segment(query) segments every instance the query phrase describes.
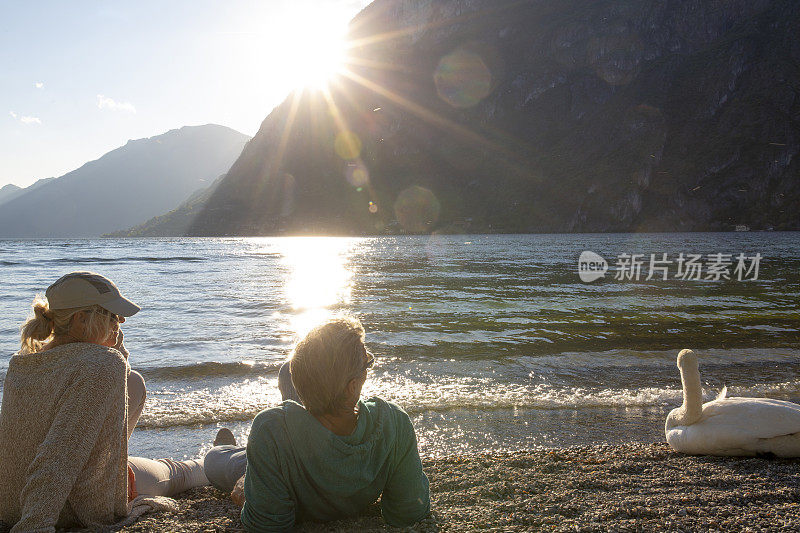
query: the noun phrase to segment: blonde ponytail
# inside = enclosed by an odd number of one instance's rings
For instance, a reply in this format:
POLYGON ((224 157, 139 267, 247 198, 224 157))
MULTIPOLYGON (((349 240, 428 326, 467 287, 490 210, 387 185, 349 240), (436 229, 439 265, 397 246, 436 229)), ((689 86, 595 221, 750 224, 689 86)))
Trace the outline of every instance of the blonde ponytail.
MULTIPOLYGON (((51 310, 45 297, 38 295, 34 298, 32 306, 33 313, 20 328, 21 334, 21 353, 25 354, 39 352, 49 339, 55 336, 69 335, 73 316, 80 311, 88 314, 85 331, 85 339, 104 339, 110 336, 114 329, 113 321, 109 312, 96 305, 58 310, 51 310)), ((74 339, 83 342, 89 342, 88 340, 74 339)))
POLYGON ((20 328, 21 336, 21 353, 34 353, 40 350, 46 340, 50 338, 53 333, 55 325, 53 317, 46 299, 38 294, 34 299, 32 307, 33 313, 20 328))

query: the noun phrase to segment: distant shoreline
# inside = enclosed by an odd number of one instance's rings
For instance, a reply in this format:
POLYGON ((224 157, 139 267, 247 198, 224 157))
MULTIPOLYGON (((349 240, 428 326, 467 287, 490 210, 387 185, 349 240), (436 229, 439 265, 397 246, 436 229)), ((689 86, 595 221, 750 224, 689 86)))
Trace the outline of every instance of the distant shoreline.
POLYGON ((408 236, 415 237, 475 236, 530 235, 654 235, 677 234, 748 234, 759 233, 779 234, 800 233, 800 229, 762 230, 755 229, 746 231, 726 230, 701 230, 622 232, 611 231, 583 232, 472 232, 390 233, 358 234, 294 233, 260 234, 192 235, 136 235, 126 231, 106 233, 98 236, 50 236, 6 237, 0 236, 0 240, 18 241, 39 240, 110 240, 127 239, 146 240, 169 239, 209 239, 232 238, 278 238, 283 237, 296 238, 300 237, 315 238, 320 237, 343 238, 370 238, 408 236))
MULTIPOLYGON (((770 529, 800 530, 800 507, 797 503, 796 481, 800 473, 800 461, 780 459, 688 456, 671 451, 665 443, 650 444, 598 445, 496 454, 458 455, 422 461, 431 483, 432 517, 417 524, 413 529, 420 532, 482 530, 523 531, 537 530, 582 531, 628 530, 635 531, 732 531, 770 529)), ((240 531, 239 510, 224 494, 209 486, 189 492, 179 499, 180 512, 149 515, 122 531, 141 532, 240 531)), ((377 505, 373 505, 361 517, 325 524, 324 531, 387 531, 377 505)), ((299 526, 298 531, 321 531, 320 524, 310 523, 299 526)))
POLYGON ((717 233, 800 233, 800 229, 777 229, 773 230, 761 229, 754 229, 746 231, 740 231, 732 230, 662 231, 630 232, 605 231, 589 232, 505 232, 501 231, 493 232, 444 232, 418 233, 385 233, 363 234, 321 234, 309 233, 247 234, 207 235, 150 236, 130 235, 125 232, 114 232, 95 237, 14 237, 2 238, 11 240, 60 239, 177 239, 183 238, 192 239, 243 238, 309 237, 369 238, 380 237, 415 236, 421 237, 428 236, 461 236, 518 235, 646 235, 650 234, 657 235, 681 233, 694 234, 717 233))

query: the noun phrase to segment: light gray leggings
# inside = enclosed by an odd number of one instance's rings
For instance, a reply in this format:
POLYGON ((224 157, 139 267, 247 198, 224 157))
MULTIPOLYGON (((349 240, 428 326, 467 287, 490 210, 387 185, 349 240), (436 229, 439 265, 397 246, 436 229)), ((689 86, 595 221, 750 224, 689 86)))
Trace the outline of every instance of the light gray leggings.
MULTIPOLYGON (((204 471, 202 460, 175 461, 168 459, 161 459, 155 460, 139 457, 128 457, 128 463, 134 473, 137 493, 141 495, 154 496, 172 496, 194 487, 208 484, 204 471)), ((144 378, 137 371, 131 371, 128 380, 128 435, 129 439, 143 410, 146 397, 146 390, 144 378)))
MULTIPOLYGON (((210 484, 224 492, 232 491, 236 482, 245 474, 247 462, 245 446, 229 445, 220 445, 212 448, 206 455, 204 459, 204 466, 206 475, 210 484)), ((293 400, 298 403, 302 404, 291 379, 289 363, 285 362, 279 369, 278 386, 282 396, 282 401, 293 400)))

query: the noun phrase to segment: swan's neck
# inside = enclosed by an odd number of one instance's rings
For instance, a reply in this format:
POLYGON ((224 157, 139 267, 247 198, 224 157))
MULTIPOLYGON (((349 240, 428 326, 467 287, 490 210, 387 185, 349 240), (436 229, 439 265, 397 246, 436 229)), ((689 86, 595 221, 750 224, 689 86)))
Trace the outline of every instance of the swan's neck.
POLYGON ((679 422, 683 425, 689 425, 695 423, 701 418, 702 410, 702 393, 699 370, 695 365, 689 368, 680 368, 681 377, 683 389, 683 403, 680 409, 679 422))

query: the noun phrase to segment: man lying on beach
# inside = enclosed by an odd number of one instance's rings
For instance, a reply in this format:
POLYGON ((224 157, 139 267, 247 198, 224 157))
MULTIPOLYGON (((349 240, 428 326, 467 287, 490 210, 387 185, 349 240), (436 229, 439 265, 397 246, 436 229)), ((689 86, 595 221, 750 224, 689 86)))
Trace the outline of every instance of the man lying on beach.
MULTIPOLYGON (((428 515, 430 505, 428 480, 422 469, 413 426, 407 414, 398 406, 375 397, 361 401, 360 393, 374 359, 364 345, 364 329, 356 318, 338 318, 317 327, 297 344, 290 362, 291 383, 303 405, 289 399, 279 406, 260 412, 253 422, 246 449, 237 446, 230 431, 224 428, 218 433, 215 446, 205 457, 206 475, 213 486, 231 494, 235 501, 244 496, 241 520, 247 531, 284 531, 292 528, 296 521, 306 519, 325 521, 357 515, 381 496, 382 516, 392 526, 409 526, 428 515)), ((284 381, 281 387, 284 397, 292 392, 284 381)))

